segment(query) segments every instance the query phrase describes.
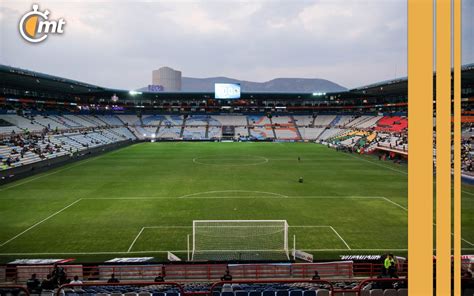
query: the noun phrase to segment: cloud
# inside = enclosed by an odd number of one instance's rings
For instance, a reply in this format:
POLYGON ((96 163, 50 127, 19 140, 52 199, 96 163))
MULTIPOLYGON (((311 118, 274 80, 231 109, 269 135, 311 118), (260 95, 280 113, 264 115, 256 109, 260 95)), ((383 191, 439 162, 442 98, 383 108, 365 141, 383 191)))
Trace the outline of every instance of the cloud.
MULTIPOLYGON (((64 17, 67 22, 64 36, 51 36, 45 43, 33 45, 21 40, 16 27, 20 16, 31 9, 31 1, 4 1, 0 10, 1 33, 0 58, 1 63, 79 80, 108 87, 131 89, 151 83, 151 71, 162 66, 169 66, 181 70, 184 76, 200 77, 227 76, 248 80, 263 81, 278 77, 317 77, 329 79, 348 87, 353 87, 406 75, 407 51, 407 21, 406 0, 317 0, 203 1, 41 1, 40 7, 50 9, 52 18, 64 17)), ((463 32, 463 51, 472 49, 473 39, 472 27, 463 32)), ((473 19, 473 5, 468 0, 464 0, 463 16, 467 27, 468 18, 473 19)), ((463 61, 473 59, 473 54, 463 53, 463 61)))

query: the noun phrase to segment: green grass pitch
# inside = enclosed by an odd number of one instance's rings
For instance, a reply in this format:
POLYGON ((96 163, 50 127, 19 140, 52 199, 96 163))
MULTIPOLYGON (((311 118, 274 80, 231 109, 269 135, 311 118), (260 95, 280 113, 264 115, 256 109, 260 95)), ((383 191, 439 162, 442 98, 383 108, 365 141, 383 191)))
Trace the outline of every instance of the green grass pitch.
MULTIPOLYGON (((398 254, 407 254, 407 166, 380 161, 374 157, 341 153, 321 145, 305 143, 141 143, 92 158, 71 164, 0 187, 0 263, 19 258, 76 258, 80 261, 98 261, 115 257, 152 256, 162 261, 167 251, 173 251, 184 258, 187 250, 186 235, 192 233, 192 220, 252 220, 283 219, 288 221, 291 248, 293 235, 297 237, 297 249, 308 250, 318 259, 336 258, 342 254, 363 254, 382 253, 390 250, 398 254), (303 183, 297 182, 300 177, 305 178, 303 183)), ((463 185, 462 247, 464 253, 472 253, 474 249, 474 189, 463 185)))

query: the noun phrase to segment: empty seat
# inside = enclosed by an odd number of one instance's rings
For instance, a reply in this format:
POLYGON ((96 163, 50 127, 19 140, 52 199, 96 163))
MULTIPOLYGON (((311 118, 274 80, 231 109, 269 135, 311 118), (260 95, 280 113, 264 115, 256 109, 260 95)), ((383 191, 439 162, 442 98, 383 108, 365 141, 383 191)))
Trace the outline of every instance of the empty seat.
POLYGON ((370 290, 370 296, 383 296, 383 290, 381 289, 374 289, 370 290))
POLYGON ((303 292, 300 290, 294 290, 289 292, 290 296, 303 296, 303 292))
POLYGON ((155 292, 154 291, 153 296, 165 296, 165 293, 161 292, 155 292))
POLYGON ((225 291, 224 293, 224 290, 221 294, 221 296, 234 296, 234 292, 230 291, 225 291))
POLYGON ((260 296, 263 294, 259 291, 250 291, 248 295, 249 296, 260 296))
POLYGON ((276 292, 276 296, 289 296, 289 291, 287 290, 279 290, 276 292))
POLYGON ((152 295, 148 292, 140 292, 139 291, 138 296, 150 296, 152 295))
POLYGON ((329 296, 330 294, 329 290, 323 289, 318 289, 316 292, 316 296, 329 296))
POLYGON ((398 296, 397 294, 397 290, 393 289, 385 289, 383 293, 383 296, 398 296))
POLYGON ((353 291, 355 292, 349 291, 351 292, 346 292, 342 293, 342 296, 357 296, 357 292, 353 291))
POLYGON ((397 292, 398 296, 408 296, 408 289, 404 288, 401 288, 400 290, 399 288, 397 292))
POLYGON ((275 296, 275 291, 273 290, 267 290, 262 292, 262 296, 275 296))
POLYGON ((237 291, 235 291, 235 296, 248 296, 248 292, 247 291, 239 290, 237 291))
POLYGON ((370 290, 361 290, 360 292, 360 296, 370 296, 370 290))
POLYGON ((304 291, 303 295, 306 296, 316 296, 316 292, 313 290, 306 290, 308 291, 304 291))

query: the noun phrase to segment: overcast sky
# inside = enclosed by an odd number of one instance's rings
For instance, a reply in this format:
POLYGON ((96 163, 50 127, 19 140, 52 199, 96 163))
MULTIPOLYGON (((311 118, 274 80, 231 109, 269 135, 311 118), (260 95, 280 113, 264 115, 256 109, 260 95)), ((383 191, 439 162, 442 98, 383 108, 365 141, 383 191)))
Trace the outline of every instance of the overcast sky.
MULTIPOLYGON (((168 66, 183 71, 183 76, 194 77, 226 76, 243 80, 264 81, 279 77, 325 78, 350 88, 407 75, 407 0, 332 0, 240 1, 226 0, 216 1, 37 1, 10 1, 0 0, 0 63, 114 88, 133 89, 151 84, 151 71, 162 66, 168 66), (18 23, 22 15, 31 10, 32 3, 40 3, 40 10, 50 9, 50 19, 64 17, 67 22, 63 36, 52 35, 43 43, 31 44, 21 39, 18 29, 18 23)), ((463 63, 474 63, 474 0, 463 0, 463 63)))

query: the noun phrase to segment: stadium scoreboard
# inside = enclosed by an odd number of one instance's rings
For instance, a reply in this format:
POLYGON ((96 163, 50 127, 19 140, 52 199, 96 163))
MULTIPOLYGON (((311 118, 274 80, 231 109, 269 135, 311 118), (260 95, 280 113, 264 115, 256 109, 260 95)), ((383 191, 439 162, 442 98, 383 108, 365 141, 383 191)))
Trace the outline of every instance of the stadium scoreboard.
POLYGON ((241 94, 241 90, 240 85, 239 83, 215 83, 215 99, 239 99, 241 94))

